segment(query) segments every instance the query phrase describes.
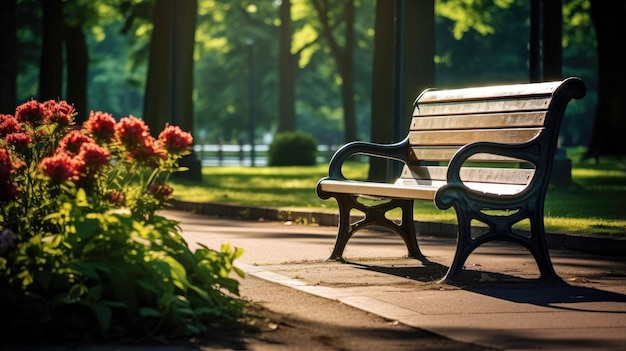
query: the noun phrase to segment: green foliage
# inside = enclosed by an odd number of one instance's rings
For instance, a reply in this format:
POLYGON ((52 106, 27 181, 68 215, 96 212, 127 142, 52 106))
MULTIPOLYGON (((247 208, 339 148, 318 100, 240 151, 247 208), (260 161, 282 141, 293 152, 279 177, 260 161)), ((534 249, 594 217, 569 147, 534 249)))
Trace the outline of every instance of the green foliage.
POLYGON ((283 132, 275 135, 268 152, 268 165, 273 166, 303 166, 316 164, 317 144, 316 140, 312 135, 302 132, 283 132))
POLYGON ((135 220, 130 213, 111 210, 99 214, 91 211, 84 191, 78 190, 74 199, 62 203, 58 212, 52 213, 44 219, 62 230, 58 232, 39 233, 23 242, 5 258, 0 259, 5 265, 2 277, 2 290, 3 330, 10 331, 7 335, 30 335, 33 339, 62 340, 80 335, 105 339, 122 336, 151 337, 161 336, 177 337, 203 334, 209 328, 235 324, 242 311, 242 302, 230 296, 238 294, 238 282, 228 276, 233 271, 243 277, 242 272, 233 266, 233 261, 241 255, 242 250, 224 245, 219 252, 205 247, 192 253, 178 232, 177 223, 160 216, 154 216, 148 221, 135 220))
POLYGON ((167 126, 156 140, 141 119, 123 118, 117 123, 110 114, 94 112, 81 129, 73 124, 74 111, 67 103, 50 101, 42 104, 32 100, 16 108, 16 115, 0 115, 0 310, 4 311, 0 326, 7 337, 29 335, 31 341, 101 339, 125 337, 150 338, 192 336, 202 334, 213 328, 235 325, 243 310, 243 301, 237 298, 239 283, 229 275, 244 276, 232 263, 242 254, 242 249, 223 245, 219 251, 204 247, 192 252, 179 232, 178 224, 156 213, 164 208, 173 191, 167 181, 172 173, 179 171, 178 160, 188 153, 193 140, 191 135, 174 126, 167 126))
MULTIPOLYGON (((247 135, 249 110, 248 97, 250 60, 246 40, 254 40, 254 83, 257 135, 276 130, 278 95, 278 1, 259 2, 222 0, 199 0, 194 71, 194 129, 200 143, 235 142, 247 135)), ((436 87, 441 88, 503 82, 528 81, 529 0, 436 0, 436 8, 436 87)), ((90 12, 85 25, 90 57, 88 99, 88 109, 109 111, 117 115, 126 114, 141 115, 150 36, 152 27, 150 13, 154 1, 81 1, 69 8, 67 12, 80 12, 86 6, 97 8, 90 12)), ((311 133, 322 143, 343 141, 342 107, 336 67, 329 53, 329 46, 319 39, 319 20, 311 2, 306 0, 293 0, 292 5, 293 52, 304 64, 297 69, 296 95, 297 129, 311 133)), ((588 87, 588 95, 569 109, 562 128, 564 145, 584 145, 588 140, 592 125, 597 87, 595 32, 589 16, 589 0, 563 1, 563 76, 574 75, 583 78, 588 87)), ((359 139, 369 139, 371 87, 372 45, 375 1, 356 1, 354 76, 357 122, 359 139)), ((19 0, 17 10, 18 102, 37 95, 39 55, 41 43, 40 2, 29 0, 19 0)), ((333 23, 341 12, 342 2, 328 2, 333 9, 333 23)), ((415 19, 416 14, 410 14, 407 20, 415 19)))

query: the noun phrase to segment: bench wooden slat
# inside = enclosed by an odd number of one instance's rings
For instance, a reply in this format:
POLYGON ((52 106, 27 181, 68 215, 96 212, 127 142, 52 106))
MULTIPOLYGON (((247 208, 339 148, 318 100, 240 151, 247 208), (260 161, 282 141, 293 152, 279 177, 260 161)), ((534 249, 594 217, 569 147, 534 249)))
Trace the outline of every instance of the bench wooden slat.
POLYGON ((413 199, 418 199, 429 200, 433 199, 435 193, 438 188, 446 182, 439 182, 433 187, 433 181, 426 181, 422 184, 414 182, 413 186, 409 187, 400 184, 382 183, 359 181, 344 181, 326 180, 319 184, 321 190, 325 192, 335 193, 354 194, 361 196, 373 196, 382 198, 413 199))
POLYGON ((535 83, 530 85, 524 84, 513 84, 493 86, 476 87, 446 90, 428 90, 418 97, 420 104, 425 104, 434 101, 453 101, 478 99, 501 98, 513 97, 518 98, 525 96, 536 96, 547 95, 551 96, 561 84, 563 82, 545 82, 541 83, 535 83))
POLYGON ((510 129, 488 130, 485 129, 471 130, 435 131, 413 131, 409 132, 409 143, 412 145, 463 145, 475 142, 484 141, 494 142, 506 144, 511 144, 522 143, 531 140, 540 134, 542 130, 541 128, 524 128, 522 129, 510 129))
POLYGON ((538 127, 543 126, 546 112, 520 112, 518 113, 472 114, 467 115, 443 116, 435 116, 426 118, 418 116, 411 119, 410 130, 434 130, 457 129, 468 129, 466 128, 478 129, 512 127, 538 127))
MULTIPOLYGON (((444 147, 422 146, 412 146, 412 154, 415 156, 416 160, 433 161, 449 161, 458 149, 458 147, 444 147)), ((472 156, 467 160, 474 162, 519 162, 522 161, 514 158, 491 154, 480 153, 472 156)))
POLYGON ((504 100, 482 101, 466 101, 449 103, 437 103, 423 104, 421 99, 413 112, 415 116, 461 115, 471 114, 486 113, 512 112, 531 111, 541 111, 546 109, 549 105, 551 98, 547 97, 545 98, 539 98, 523 100, 504 100))
MULTIPOLYGON (((534 174, 534 169, 504 168, 465 167, 463 167, 460 172, 461 178, 464 182, 489 183, 498 183, 509 184, 528 185, 534 174)), ((448 168, 444 166, 405 166, 400 176, 401 179, 428 179, 445 181, 448 168)))
MULTIPOLYGON (((320 184, 320 190, 327 192, 336 193, 352 194, 365 197, 377 197, 381 199, 411 199, 432 200, 438 188, 444 185, 446 181, 410 179, 400 178, 394 183, 381 183, 362 181, 340 181, 326 180, 320 184)), ((501 195, 511 195, 516 194, 525 189, 525 185, 513 184, 502 184, 471 182, 464 183, 472 189, 486 193, 501 195)))

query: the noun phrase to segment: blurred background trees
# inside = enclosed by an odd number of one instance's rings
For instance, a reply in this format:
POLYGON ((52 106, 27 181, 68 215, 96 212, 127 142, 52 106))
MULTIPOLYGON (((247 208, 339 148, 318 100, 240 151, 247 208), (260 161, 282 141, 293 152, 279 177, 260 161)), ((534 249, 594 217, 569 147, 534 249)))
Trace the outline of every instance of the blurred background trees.
MULTIPOLYGON (((196 16, 187 15, 186 24, 195 23, 192 57, 178 59, 165 65, 182 65, 192 70, 192 85, 186 95, 191 95, 191 116, 187 116, 197 143, 235 143, 248 138, 250 119, 254 114, 255 139, 262 143, 278 131, 300 130, 313 134, 320 144, 339 144, 356 139, 390 142, 389 132, 377 133, 393 116, 388 107, 393 93, 393 50, 396 1, 354 0, 280 0, 259 2, 250 0, 184 0, 194 4, 196 16), (249 96, 251 84, 254 89, 254 103, 249 96)), ((108 111, 118 118, 131 114, 150 120, 161 97, 156 98, 149 92, 163 85, 176 88, 169 73, 153 65, 164 56, 154 52, 153 38, 172 33, 158 34, 154 14, 158 1, 170 5, 174 0, 4 0, 0 6, 3 34, 1 40, 0 113, 10 113, 16 105, 29 99, 66 99, 76 105, 82 119, 92 110, 108 111)), ((402 104, 408 112, 414 99, 424 87, 448 88, 497 83, 529 82, 531 1, 521 0, 429 0, 417 4, 404 0, 404 91, 402 104)), ((597 0, 543 0, 544 5, 560 6, 562 11, 562 77, 575 75, 584 79, 588 87, 587 98, 572 103, 562 127, 561 145, 590 145, 589 155, 626 154, 625 139, 616 134, 626 130, 625 93, 618 83, 624 75, 617 49, 624 37, 624 29, 618 23, 624 17, 625 1, 605 2, 597 0)), ((158 49, 162 52, 179 51, 183 42, 174 42, 170 49, 158 49)), ((164 117, 152 116, 159 125, 164 117)), ((150 126, 158 131, 163 125, 150 126)))

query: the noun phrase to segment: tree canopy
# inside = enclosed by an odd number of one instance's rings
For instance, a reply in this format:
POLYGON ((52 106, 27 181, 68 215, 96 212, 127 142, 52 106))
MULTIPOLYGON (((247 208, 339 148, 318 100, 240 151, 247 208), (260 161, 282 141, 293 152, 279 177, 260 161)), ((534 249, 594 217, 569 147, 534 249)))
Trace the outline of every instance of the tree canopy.
MULTIPOLYGON (((202 143, 237 142, 247 135, 250 110, 248 95, 250 83, 255 85, 256 138, 273 134, 279 129, 280 53, 281 18, 280 10, 282 1, 256 2, 249 0, 197 0, 197 10, 193 64, 193 130, 197 141, 202 143), (254 81, 250 80, 251 59, 249 45, 253 45, 254 81)), ((370 139, 375 12, 376 0, 356 0, 340 3, 324 0, 290 0, 291 39, 289 53, 297 64, 293 68, 293 106, 295 122, 287 127, 310 132, 321 143, 339 144, 351 139, 370 139), (352 50, 352 54, 343 58, 352 66, 340 65, 341 57, 352 50), (354 121, 346 124, 346 115, 354 114, 354 121), (345 91, 349 83, 352 91, 345 91), (353 3, 353 8, 342 7, 353 3)), ((434 87, 443 88, 495 83, 524 82, 528 80, 529 56, 530 1, 522 0, 434 0, 434 87)), ((86 75, 86 110, 108 110, 119 118, 130 114, 142 116, 146 88, 150 38, 153 32, 152 13, 156 1, 104 0, 59 0, 63 7, 65 25, 82 29, 88 55, 88 69, 86 75)), ((562 76, 576 75, 584 79, 589 89, 587 97, 572 104, 562 128, 562 142, 566 145, 587 145, 591 140, 598 88, 596 28, 591 17, 591 0, 563 0, 562 76)), ((39 78, 43 68, 41 57, 43 16, 42 2, 34 0, 9 0, 5 8, 15 3, 16 42, 7 46, 16 52, 15 104, 44 93, 39 78)), ((62 70, 59 98, 72 96, 69 79, 71 70, 66 66, 62 70)), ((81 50, 72 40, 62 58, 78 56, 81 50)), ((419 19, 421 14, 407 13, 408 19, 419 19)), ((52 56, 43 56, 44 62, 53 63, 52 56)), ((2 90, 11 89, 10 85, 2 84, 2 90)))

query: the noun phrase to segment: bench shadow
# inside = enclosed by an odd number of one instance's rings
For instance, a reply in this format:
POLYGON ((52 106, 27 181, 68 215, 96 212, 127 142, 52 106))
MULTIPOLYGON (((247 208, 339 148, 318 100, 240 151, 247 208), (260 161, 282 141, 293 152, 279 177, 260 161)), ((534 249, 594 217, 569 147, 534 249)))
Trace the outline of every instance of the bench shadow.
MULTIPOLYGON (((520 304, 529 304, 563 310, 587 312, 613 313, 626 314, 626 295, 589 286, 574 285, 562 280, 553 281, 536 278, 525 278, 499 273, 470 270, 464 270, 460 277, 453 282, 437 283, 443 286, 453 287, 475 293, 520 304), (619 309, 613 309, 609 310, 600 308, 595 303, 607 303, 605 302, 624 303, 619 309)), ((362 269, 426 283, 434 283, 446 273, 448 267, 425 259, 421 261, 422 265, 398 266, 367 264, 360 262, 345 261, 362 269)))

